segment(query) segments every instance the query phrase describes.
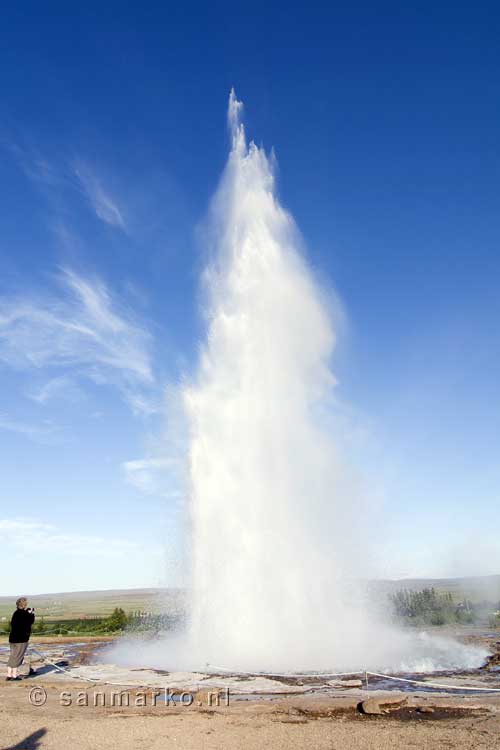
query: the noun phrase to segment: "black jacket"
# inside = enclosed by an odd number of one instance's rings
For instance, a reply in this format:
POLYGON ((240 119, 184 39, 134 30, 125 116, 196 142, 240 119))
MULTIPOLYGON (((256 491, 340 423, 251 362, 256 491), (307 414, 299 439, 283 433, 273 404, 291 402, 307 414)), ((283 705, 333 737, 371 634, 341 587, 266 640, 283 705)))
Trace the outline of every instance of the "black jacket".
POLYGON ((23 609, 16 609, 11 620, 11 629, 9 637, 9 643, 23 643, 28 642, 31 634, 31 628, 35 618, 34 613, 23 609))

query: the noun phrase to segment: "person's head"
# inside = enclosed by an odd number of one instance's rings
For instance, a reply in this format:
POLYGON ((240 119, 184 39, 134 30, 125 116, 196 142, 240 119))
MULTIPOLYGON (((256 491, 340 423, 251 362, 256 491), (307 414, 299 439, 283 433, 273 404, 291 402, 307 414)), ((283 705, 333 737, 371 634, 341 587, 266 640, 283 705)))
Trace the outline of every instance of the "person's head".
POLYGON ((27 601, 26 597, 21 597, 16 600, 16 607, 19 609, 25 609, 27 605, 27 601))

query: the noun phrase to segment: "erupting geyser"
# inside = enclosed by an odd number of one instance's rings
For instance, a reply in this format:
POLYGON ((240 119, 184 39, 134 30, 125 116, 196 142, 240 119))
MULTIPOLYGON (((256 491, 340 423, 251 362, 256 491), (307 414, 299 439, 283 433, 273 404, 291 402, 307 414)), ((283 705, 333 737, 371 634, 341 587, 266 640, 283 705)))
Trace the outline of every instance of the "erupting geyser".
MULTIPOLYGON (((292 217, 284 210, 276 196, 272 164, 262 149, 247 143, 241 117, 242 105, 231 91, 228 116, 233 147, 213 207, 215 256, 206 273, 208 332, 195 382, 184 393, 190 431, 190 492, 192 515, 192 603, 190 632, 191 652, 195 662, 249 669, 309 669, 401 666, 408 652, 408 640, 368 617, 355 578, 354 560, 362 554, 358 529, 359 510, 330 431, 325 426, 325 411, 335 380, 328 366, 336 340, 331 315, 323 295, 300 252, 300 240, 292 217)), ((428 643, 411 650, 417 659, 404 664, 416 667, 430 647, 428 643)), ((434 643, 441 664, 443 648, 434 643)))
POLYGON ((232 144, 228 162, 212 207, 214 253, 205 275, 208 327, 197 374, 182 393, 189 433, 189 498, 191 513, 192 584, 188 631, 184 636, 133 647, 133 658, 123 645, 114 652, 122 661, 193 670, 207 664, 239 670, 274 671, 383 669, 397 671, 427 671, 479 666, 486 652, 447 639, 410 635, 384 623, 366 607, 357 579, 370 577, 369 560, 361 543, 360 517, 364 516, 335 444, 329 412, 334 378, 329 368, 336 337, 328 302, 301 253, 300 238, 292 218, 276 197, 273 164, 262 149, 247 143, 240 118, 242 107, 232 91, 229 103, 229 122, 232 144), (359 558, 363 568, 354 568, 359 558))
MULTIPOLYGON (((232 92, 228 109, 233 148, 213 208, 217 256, 207 272, 209 328, 196 383, 184 393, 191 433, 190 469, 193 528, 193 582, 192 635, 197 651, 210 661, 252 666, 323 663, 327 641, 340 656, 347 612, 340 605, 336 582, 343 570, 341 562, 346 516, 346 502, 334 444, 321 426, 321 405, 335 382, 328 365, 336 339, 329 313, 318 288, 299 251, 298 235, 292 219, 276 198, 272 165, 263 150, 247 143, 240 119, 241 105, 232 92)), ((357 626, 350 616, 348 630, 357 626)))

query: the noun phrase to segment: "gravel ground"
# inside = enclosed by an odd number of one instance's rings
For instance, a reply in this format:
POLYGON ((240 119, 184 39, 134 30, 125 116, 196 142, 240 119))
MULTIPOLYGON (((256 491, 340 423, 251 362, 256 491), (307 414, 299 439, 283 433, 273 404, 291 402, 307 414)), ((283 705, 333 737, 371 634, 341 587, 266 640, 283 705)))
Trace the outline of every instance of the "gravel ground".
MULTIPOLYGON (((342 690, 333 695, 308 694, 240 699, 230 695, 229 705, 209 706, 206 693, 196 693, 192 706, 166 705, 161 695, 155 706, 150 692, 127 687, 129 706, 113 705, 112 692, 119 693, 121 688, 86 683, 56 672, 42 672, 38 676, 13 683, 0 678, 0 750, 99 750, 103 748, 163 750, 168 746, 197 750, 264 750, 305 748, 315 750, 380 750, 410 748, 454 749, 500 748, 500 696, 480 694, 466 696, 417 693, 407 694, 377 690, 373 684, 368 692, 363 689, 342 690), (407 698, 406 705, 386 715, 363 715, 359 710, 359 703, 366 699, 397 700, 398 696, 407 698), (43 705, 32 705, 38 699, 43 705), (97 693, 97 705, 93 705, 97 693)), ((86 664, 98 642, 86 638, 84 648, 73 649, 82 639, 47 640, 42 649, 44 653, 54 651, 54 660, 68 652, 73 674, 103 671, 99 679, 108 679, 106 665, 90 666, 86 664)), ((132 680, 135 686, 143 680, 165 682, 162 673, 134 669, 124 674, 114 666, 110 678, 132 680)), ((177 676, 192 691, 196 690, 185 675, 177 676)), ((260 681, 259 689, 275 688, 260 681)), ((477 675, 467 675, 469 685, 477 675)), ((212 689, 208 679, 204 688, 212 689)))
POLYGON ((228 707, 199 706, 197 701, 190 707, 158 705, 134 706, 137 691, 131 692, 131 706, 125 707, 111 706, 111 693, 105 693, 106 706, 93 706, 93 695, 100 687, 26 680, 18 683, 0 683, 0 750, 52 750, 118 748, 125 750, 132 748, 163 749, 169 745, 189 750, 243 749, 248 750, 310 748, 325 750, 412 748, 500 748, 500 699, 488 698, 481 699, 426 696, 411 697, 410 704, 421 707, 380 716, 363 716, 357 709, 359 697, 318 698, 313 696, 290 697, 274 701, 231 701, 228 707), (35 706, 30 703, 30 691, 35 687, 44 689, 48 699, 43 706, 35 706), (61 693, 71 696, 72 706, 61 705, 61 693), (469 708, 483 706, 483 710, 471 713, 469 708), (90 705, 75 705, 87 699, 90 705), (428 711, 420 713, 424 705, 428 711))

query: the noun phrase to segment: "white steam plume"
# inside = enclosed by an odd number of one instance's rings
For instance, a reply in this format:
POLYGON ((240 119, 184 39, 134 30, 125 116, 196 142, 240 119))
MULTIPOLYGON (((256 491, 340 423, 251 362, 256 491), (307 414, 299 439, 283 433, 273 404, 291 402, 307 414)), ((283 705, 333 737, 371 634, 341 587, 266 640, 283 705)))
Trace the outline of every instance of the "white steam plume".
POLYGON ((362 557, 360 519, 364 516, 323 415, 335 381, 329 367, 336 336, 327 304, 302 255, 295 223, 276 198, 273 168, 264 151, 247 142, 240 119, 242 107, 232 91, 229 102, 229 120, 232 142, 228 163, 213 203, 215 256, 206 273, 208 330, 196 377, 183 393, 189 429, 190 498, 192 521, 192 601, 189 631, 182 647, 177 640, 150 647, 142 656, 167 667, 210 664, 240 670, 313 670, 402 669, 411 671, 478 665, 484 654, 442 639, 413 638, 380 623, 373 613, 368 614, 357 581, 360 572, 356 560, 362 557))

